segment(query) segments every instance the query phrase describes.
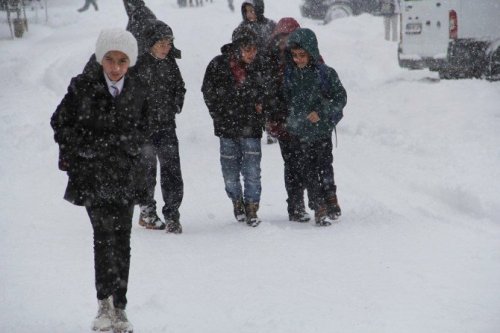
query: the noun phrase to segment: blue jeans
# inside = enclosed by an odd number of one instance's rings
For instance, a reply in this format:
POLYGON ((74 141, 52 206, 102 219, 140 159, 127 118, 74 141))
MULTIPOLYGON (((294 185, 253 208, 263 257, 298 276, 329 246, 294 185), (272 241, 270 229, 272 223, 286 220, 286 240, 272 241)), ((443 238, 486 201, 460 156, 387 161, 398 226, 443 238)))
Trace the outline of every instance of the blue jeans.
POLYGON ((261 194, 261 170, 260 165, 262 153, 261 152, 261 142, 260 138, 239 138, 235 139, 225 138, 220 138, 220 157, 223 176, 225 184, 225 189, 228 196, 233 202, 243 198, 245 203, 259 203, 261 194), (240 174, 243 178, 244 192, 243 194, 240 174))

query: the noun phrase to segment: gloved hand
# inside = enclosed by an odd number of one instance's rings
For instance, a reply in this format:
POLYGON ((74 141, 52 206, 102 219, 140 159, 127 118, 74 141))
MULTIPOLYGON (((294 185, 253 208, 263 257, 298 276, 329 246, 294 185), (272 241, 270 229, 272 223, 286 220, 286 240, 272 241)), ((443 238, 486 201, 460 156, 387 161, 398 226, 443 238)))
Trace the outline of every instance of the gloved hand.
POLYGON ((68 161, 60 156, 59 155, 58 166, 59 170, 64 171, 68 171, 70 165, 68 161))

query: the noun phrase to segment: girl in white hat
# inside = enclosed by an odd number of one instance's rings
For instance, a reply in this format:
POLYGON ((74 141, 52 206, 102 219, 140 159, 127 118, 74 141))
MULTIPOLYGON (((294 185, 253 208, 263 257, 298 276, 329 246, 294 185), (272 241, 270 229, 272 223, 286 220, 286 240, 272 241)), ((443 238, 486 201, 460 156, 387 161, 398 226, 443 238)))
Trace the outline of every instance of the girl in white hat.
POLYGON ((134 66, 137 58, 137 43, 133 35, 122 29, 108 29, 101 31, 96 44, 94 70, 85 72, 72 79, 65 96, 52 116, 51 125, 55 133, 54 137, 60 148, 59 168, 67 173, 69 178, 64 198, 72 203, 86 208, 93 229, 94 249, 95 282, 99 307, 97 315, 92 324, 92 330, 99 331, 132 332, 132 325, 128 320, 125 312, 130 260, 130 240, 133 210, 135 204, 143 200, 140 186, 145 183, 140 164, 141 147, 144 143, 145 122, 147 118, 146 88, 133 77, 127 74, 129 67, 134 66))

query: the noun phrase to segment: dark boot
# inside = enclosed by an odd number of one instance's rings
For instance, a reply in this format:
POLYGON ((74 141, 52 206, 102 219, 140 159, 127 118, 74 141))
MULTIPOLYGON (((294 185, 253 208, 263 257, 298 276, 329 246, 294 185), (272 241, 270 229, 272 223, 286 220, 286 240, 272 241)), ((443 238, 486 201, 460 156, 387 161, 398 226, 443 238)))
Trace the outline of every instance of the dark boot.
POLYGON ((341 211, 340 207, 338 203, 337 195, 333 195, 333 196, 327 199, 327 216, 333 220, 337 220, 341 215, 341 211))
POLYGON ((178 218, 167 218, 165 219, 166 223, 166 233, 182 234, 182 227, 180 223, 178 218))
POLYGON ((327 207, 325 206, 321 206, 315 210, 315 218, 316 226, 322 226, 320 227, 326 226, 330 226, 334 222, 327 214, 327 207))
POLYGON ((259 208, 259 204, 257 203, 247 203, 245 206, 246 215, 246 219, 247 225, 253 227, 257 227, 261 222, 260 218, 257 216, 257 212, 259 208))
POLYGON ((306 212, 305 207, 303 200, 302 200, 295 204, 291 204, 291 200, 289 199, 286 201, 289 203, 288 206, 289 221, 304 223, 310 221, 310 215, 306 212))
POLYGON ((158 216, 156 212, 156 205, 141 205, 140 208, 139 225, 146 228, 146 229, 161 230, 165 229, 165 224, 158 216))
POLYGON ((234 215, 237 221, 240 222, 245 222, 246 220, 245 206, 243 202, 243 199, 238 199, 240 200, 233 201, 233 209, 234 215))

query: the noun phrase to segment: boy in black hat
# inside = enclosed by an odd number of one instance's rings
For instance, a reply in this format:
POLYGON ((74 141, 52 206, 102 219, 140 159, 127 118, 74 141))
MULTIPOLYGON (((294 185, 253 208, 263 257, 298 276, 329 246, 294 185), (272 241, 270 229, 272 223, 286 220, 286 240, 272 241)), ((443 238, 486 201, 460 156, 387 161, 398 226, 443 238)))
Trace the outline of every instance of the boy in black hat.
POLYGON ((175 120, 176 115, 180 113, 184 104, 185 86, 175 58, 180 58, 180 51, 173 46, 174 36, 171 28, 163 22, 158 20, 149 20, 144 31, 144 40, 148 51, 140 55, 135 70, 136 74, 150 87, 149 99, 150 113, 148 124, 147 143, 143 150, 143 160, 148 172, 146 185, 148 194, 148 199, 140 205, 140 213, 139 224, 145 228, 161 230, 165 229, 169 233, 182 233, 182 228, 180 222, 179 208, 183 198, 183 181, 181 172, 178 143, 175 120), (154 199, 154 192, 156 181, 157 159, 159 160, 160 168, 162 195, 165 203, 162 210, 166 222, 163 222, 156 213, 156 203, 154 199))

